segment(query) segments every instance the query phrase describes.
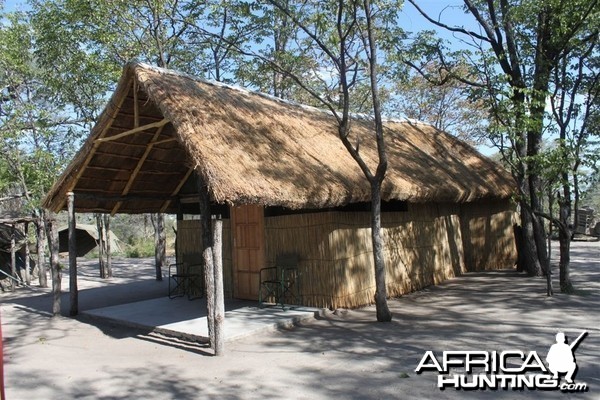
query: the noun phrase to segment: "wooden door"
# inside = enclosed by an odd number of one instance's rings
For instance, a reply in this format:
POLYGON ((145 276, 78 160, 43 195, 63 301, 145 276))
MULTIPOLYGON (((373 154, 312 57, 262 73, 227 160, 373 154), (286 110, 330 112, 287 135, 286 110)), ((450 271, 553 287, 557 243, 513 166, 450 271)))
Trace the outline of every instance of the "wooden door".
POLYGON ((259 282, 259 270, 264 267, 265 255, 264 209, 260 206, 249 205, 247 206, 231 207, 231 214, 232 231, 233 239, 233 275, 234 297, 242 299, 254 300, 258 300, 259 282))

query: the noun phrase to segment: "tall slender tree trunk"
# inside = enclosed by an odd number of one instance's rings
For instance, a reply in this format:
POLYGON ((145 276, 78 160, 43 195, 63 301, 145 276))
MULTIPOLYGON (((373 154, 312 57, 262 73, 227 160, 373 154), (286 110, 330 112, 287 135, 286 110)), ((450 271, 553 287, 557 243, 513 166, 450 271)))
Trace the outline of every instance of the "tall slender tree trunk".
POLYGON ((515 178, 521 194, 520 203, 520 210, 521 228, 520 243, 517 244, 519 251, 519 270, 525 270, 529 276, 542 276, 542 268, 537 255, 538 253, 533 224, 533 216, 530 209, 528 194, 529 194, 529 182, 526 175, 530 173, 525 162, 528 150, 527 145, 527 135, 523 127, 525 124, 525 106, 526 101, 524 84, 517 78, 515 84, 516 89, 511 99, 515 109, 515 117, 514 128, 515 132, 514 145, 517 153, 516 162, 515 178))
POLYGON ((161 213, 151 214, 151 218, 154 228, 155 250, 155 264, 156 280, 161 282, 162 278, 162 269, 166 262, 166 235, 164 227, 164 214, 161 213))
POLYGON ((45 245, 46 241, 45 239, 46 235, 45 233, 46 229, 45 224, 45 213, 42 209, 36 222, 37 251, 38 276, 39 282, 40 287, 44 288, 48 287, 47 278, 46 266, 45 261, 45 245))
POLYGON ((560 259, 559 262, 559 279, 561 292, 566 293, 574 293, 574 288, 570 279, 570 245, 571 241, 569 229, 560 229, 559 232, 560 259))
POLYGON ((53 217, 53 215, 48 215, 46 221, 48 243, 50 251, 50 265, 52 277, 53 304, 52 309, 53 316, 59 316, 61 312, 61 267, 59 261, 59 249, 58 230, 56 225, 56 221, 53 217))
POLYGON ((16 283, 15 281, 18 277, 17 273, 16 260, 16 248, 15 235, 16 227, 12 225, 11 234, 10 254, 11 260, 11 274, 12 278, 10 279, 10 283, 11 291, 15 292, 16 283))
POLYGON ((375 270, 376 288, 375 298, 377 319, 379 322, 391 321, 392 315, 388 307, 387 301, 386 278, 384 244, 382 235, 381 216, 381 182, 371 182, 371 228, 373 248, 373 253, 375 270))
POLYGON ((29 222, 25 222, 24 224, 25 244, 25 248, 24 275, 25 283, 29 286, 31 282, 30 279, 30 267, 31 269, 30 260, 29 235, 29 222))
POLYGON ((563 177, 563 195, 559 202, 559 246, 560 250, 559 271, 559 277, 560 289, 562 293, 574 293, 574 288, 570 279, 570 246, 573 233, 571 229, 571 193, 570 186, 567 179, 569 177, 565 174, 563 177))
POLYGON ((102 216, 102 214, 98 213, 95 214, 96 222, 98 237, 98 250, 99 272, 99 276, 104 279, 107 278, 105 259, 105 243, 104 226, 102 216))
POLYGON ((111 220, 110 214, 104 214, 104 228, 105 236, 106 270, 106 274, 109 279, 113 276, 112 269, 112 261, 110 229, 110 218, 111 220))

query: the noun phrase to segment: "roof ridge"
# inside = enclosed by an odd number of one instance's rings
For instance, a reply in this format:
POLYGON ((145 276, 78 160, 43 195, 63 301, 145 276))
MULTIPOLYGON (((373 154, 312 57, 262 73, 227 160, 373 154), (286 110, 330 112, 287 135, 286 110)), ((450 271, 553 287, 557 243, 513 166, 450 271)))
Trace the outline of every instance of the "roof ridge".
MULTIPOLYGON (((136 61, 128 63, 132 67, 138 66, 142 68, 147 69, 163 74, 168 74, 186 78, 195 81, 217 87, 233 90, 245 94, 254 95, 283 104, 289 105, 303 109, 307 111, 325 113, 331 116, 331 111, 326 109, 312 106, 300 103, 293 100, 279 98, 270 94, 246 88, 241 86, 203 78, 177 70, 155 66, 141 61, 136 61)), ((414 125, 423 125, 435 128, 432 124, 422 121, 406 117, 388 117, 382 116, 383 123, 406 123, 414 125)), ((355 120, 361 120, 374 121, 374 116, 364 113, 356 113, 352 112, 348 114, 355 120)))

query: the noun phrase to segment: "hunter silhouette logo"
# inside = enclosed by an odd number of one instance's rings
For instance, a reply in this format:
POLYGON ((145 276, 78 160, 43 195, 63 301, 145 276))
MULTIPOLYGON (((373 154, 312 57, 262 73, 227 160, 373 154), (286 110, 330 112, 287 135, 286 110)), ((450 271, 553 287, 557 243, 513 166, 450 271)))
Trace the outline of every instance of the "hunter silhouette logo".
POLYGON ((438 388, 442 390, 449 388, 453 388, 457 390, 490 390, 504 389, 521 390, 525 389, 558 390, 565 392, 579 392, 588 390, 587 384, 583 382, 574 383, 574 378, 577 368, 574 352, 588 332, 584 331, 571 344, 567 344, 567 339, 564 333, 560 332, 556 334, 556 343, 551 346, 546 357, 547 367, 536 351, 524 352, 520 350, 490 351, 443 351, 440 358, 435 355, 433 351, 426 351, 415 370, 417 374, 430 370, 438 371, 438 388), (560 378, 564 373, 566 382, 561 383, 560 378))
POLYGON ((567 383, 572 384, 573 382, 573 377, 577 369, 575 358, 573 352, 583 338, 587 335, 587 331, 583 331, 571 345, 566 343, 566 338, 563 332, 556 333, 556 343, 550 347, 546 360, 549 368, 553 375, 554 380, 559 378, 559 373, 566 373, 565 379, 567 383))

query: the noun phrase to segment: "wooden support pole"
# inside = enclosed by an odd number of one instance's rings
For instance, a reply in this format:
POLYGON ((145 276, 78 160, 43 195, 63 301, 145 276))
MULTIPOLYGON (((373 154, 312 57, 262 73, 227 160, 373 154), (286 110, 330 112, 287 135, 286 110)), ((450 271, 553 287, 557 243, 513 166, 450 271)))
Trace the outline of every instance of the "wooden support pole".
POLYGON ((10 279, 10 281, 11 291, 15 292, 15 279, 17 278, 16 257, 16 251, 15 232, 16 228, 13 224, 11 231, 11 243, 10 247, 11 261, 11 273, 12 279, 10 279))
POLYGON ((215 261, 215 252, 222 253, 221 246, 222 229, 221 224, 213 233, 210 203, 210 199, 208 187, 198 174, 197 183, 199 195, 199 203, 201 216, 202 236, 202 253, 205 266, 205 287, 207 302, 207 316, 209 337, 211 346, 214 351, 216 356, 222 356, 224 352, 223 327, 224 319, 223 288, 222 272, 217 274, 216 268, 222 270, 222 265, 221 256, 217 255, 218 261, 215 261), (215 236, 219 237, 218 243, 219 249, 215 250, 215 236), (215 267, 216 262, 220 265, 215 267), (218 284, 221 288, 216 288, 218 284))
POLYGON ((197 181, 197 186, 199 194, 199 203, 201 218, 202 255, 204 263, 204 270, 205 288, 207 303, 207 319, 210 344, 213 349, 215 344, 214 329, 214 308, 215 304, 214 275, 214 269, 212 249, 213 243, 213 238, 211 224, 210 200, 207 186, 198 174, 197 181))
POLYGON ((37 249, 37 256, 39 279, 39 286, 43 288, 48 287, 47 280, 46 268, 44 252, 45 246, 45 240, 44 225, 45 227, 44 211, 42 211, 37 220, 36 225, 37 249))
POLYGON ((50 265, 52 276, 53 305, 52 308, 53 316, 59 316, 61 311, 61 273, 59 261, 59 247, 58 230, 56 225, 56 221, 52 216, 48 216, 45 225, 46 225, 48 242, 50 253, 50 265))
POLYGON ((99 271, 99 275, 101 279, 107 278, 106 270, 105 257, 104 229, 102 216, 99 212, 95 214, 96 222, 96 227, 98 235, 98 251, 99 271))
POLYGON ((224 340, 223 327, 225 311, 224 304, 223 270, 222 253, 222 230, 223 222, 220 217, 213 220, 213 248, 214 270, 215 300, 215 309, 214 324, 215 338, 214 347, 215 355, 219 356, 224 354, 224 340))
POLYGON ((133 79, 133 87, 134 107, 134 126, 135 128, 139 127, 139 114, 138 93, 138 84, 137 79, 133 79))
POLYGON ((25 222, 24 224, 25 242, 25 263, 24 261, 25 270, 24 275, 26 284, 29 286, 31 282, 30 275, 30 266, 31 268, 30 260, 29 237, 29 222, 25 222))
POLYGON ((105 243, 106 247, 106 270, 108 278, 112 278, 113 274, 112 273, 112 255, 110 231, 110 222, 111 218, 109 214, 104 214, 104 224, 106 239, 105 243))
POLYGON ((70 316, 76 316, 78 313, 78 299, 77 276, 77 263, 76 226, 74 206, 74 193, 72 192, 67 193, 68 219, 68 234, 69 264, 69 275, 70 279, 69 281, 70 303, 70 316))

